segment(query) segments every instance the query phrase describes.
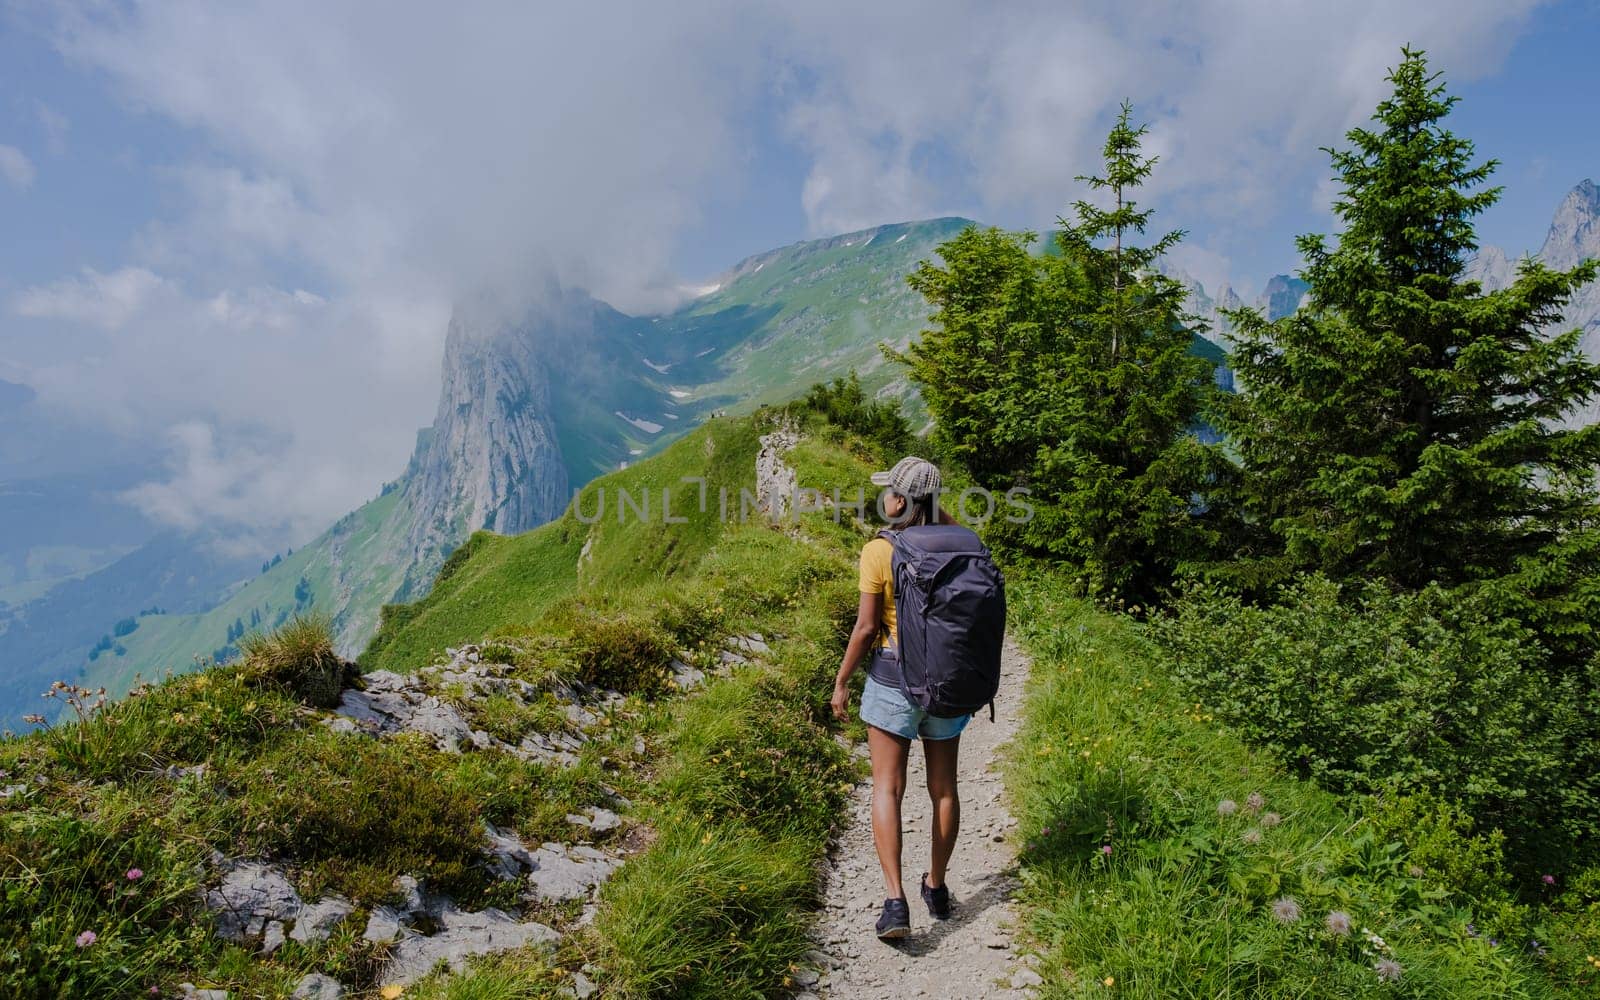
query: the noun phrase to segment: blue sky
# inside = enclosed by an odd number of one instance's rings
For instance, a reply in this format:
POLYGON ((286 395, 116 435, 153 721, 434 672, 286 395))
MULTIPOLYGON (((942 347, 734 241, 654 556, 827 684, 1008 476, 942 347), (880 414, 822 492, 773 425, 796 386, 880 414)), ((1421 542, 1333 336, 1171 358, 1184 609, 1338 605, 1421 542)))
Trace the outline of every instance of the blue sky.
POLYGON ((968 0, 743 4, 479 4, 463 10, 416 2, 329 5, 302 0, 98 4, 0 0, 0 377, 29 383, 66 418, 150 444, 161 458, 138 501, 154 516, 181 525, 222 518, 304 538, 402 467, 415 428, 431 419, 443 333, 453 299, 479 290, 530 287, 549 273, 635 311, 656 308, 749 253, 861 226, 954 213, 1010 227, 1046 227, 1077 196, 1119 99, 1131 97, 1163 162, 1147 192, 1159 225, 1191 231, 1178 263, 1212 287, 1227 280, 1248 299, 1272 273, 1294 268, 1293 236, 1331 228, 1325 146, 1369 114, 1403 41, 1423 46, 1461 100, 1452 126, 1502 163, 1503 200, 1481 222, 1481 238, 1514 253, 1538 248, 1553 210, 1572 184, 1600 173, 1600 135, 1592 126, 1600 5, 1520 0, 1314 3, 1309 0, 1095 0, 987 5, 968 0))

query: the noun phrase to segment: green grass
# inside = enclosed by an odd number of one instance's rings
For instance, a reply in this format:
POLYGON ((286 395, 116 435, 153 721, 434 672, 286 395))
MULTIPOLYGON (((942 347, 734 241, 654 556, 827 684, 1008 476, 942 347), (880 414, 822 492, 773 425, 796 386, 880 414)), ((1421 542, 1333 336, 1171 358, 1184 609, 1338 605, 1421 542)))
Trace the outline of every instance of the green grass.
POLYGON ((1420 864, 1366 814, 1367 799, 1339 797, 1288 775, 1275 759, 1221 730, 1202 705, 1183 702, 1156 647, 1130 622, 1073 600, 1061 581, 1028 579, 1013 586, 1013 619, 1034 657, 1025 724, 1014 748, 1008 779, 1020 810, 1027 922, 1041 952, 1046 997, 1359 997, 1372 996, 1543 997, 1554 993, 1533 959, 1514 944, 1495 946, 1473 899, 1451 888, 1438 871, 1420 864), (1402 969, 1398 982, 1381 981, 1374 965, 1388 959, 1402 969), (1350 916, 1350 935, 1336 934, 1326 922, 1332 911, 1350 916), (1363 927, 1382 938, 1382 949, 1363 938, 1363 927))
MULTIPOLYGON (((750 485, 757 442, 775 416, 716 421, 663 455, 605 479, 607 486, 657 490, 693 473, 711 482, 710 516, 675 525, 564 521, 516 539, 481 536, 453 558, 431 598, 394 616, 382 653, 401 670, 435 661, 444 646, 488 639, 483 653, 538 690, 581 676, 625 690, 570 768, 528 763, 494 750, 443 754, 424 739, 337 734, 318 723, 297 680, 301 663, 326 660, 326 631, 305 620, 250 642, 253 658, 173 678, 96 709, 96 692, 61 691, 84 706, 56 728, 0 741, 0 783, 24 786, 0 802, 0 994, 114 996, 172 992, 179 981, 231 990, 236 997, 284 997, 306 971, 327 971, 369 997, 384 954, 360 938, 369 908, 391 899, 395 875, 414 874, 468 906, 517 907, 513 886, 488 877, 479 853, 484 820, 533 842, 574 839, 566 815, 625 795, 634 831, 611 835, 643 846, 603 892, 598 920, 587 930, 571 927, 577 907, 538 907, 536 916, 569 930, 555 957, 515 952, 418 985, 406 995, 487 1000, 551 996, 584 964, 610 997, 775 995, 806 948, 805 908, 851 773, 825 715, 829 682, 855 607, 854 558, 866 528, 819 513, 780 525, 717 517, 715 487, 750 485), (197 900, 212 851, 282 863, 307 900, 335 891, 354 900, 358 912, 328 941, 310 946, 291 941, 270 957, 216 939, 197 900), (772 652, 684 697, 660 681, 662 655, 681 655, 710 668, 728 636, 754 630, 768 636, 772 652)), ((446 684, 434 693, 461 706, 473 722, 509 739, 566 726, 564 708, 552 699, 471 698, 446 684)), ((795 455, 804 483, 823 475, 861 482, 883 459, 852 440, 802 445, 795 455)))

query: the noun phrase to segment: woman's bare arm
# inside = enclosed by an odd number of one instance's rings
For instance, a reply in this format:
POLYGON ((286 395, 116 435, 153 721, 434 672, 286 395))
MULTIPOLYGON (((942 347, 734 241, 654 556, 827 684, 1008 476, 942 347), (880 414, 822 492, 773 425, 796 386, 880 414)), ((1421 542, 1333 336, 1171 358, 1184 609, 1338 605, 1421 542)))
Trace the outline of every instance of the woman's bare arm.
POLYGON ((846 719, 849 699, 849 680, 865 658, 878 634, 884 597, 880 594, 861 593, 857 616, 837 675, 831 704, 835 716, 841 720, 846 719))

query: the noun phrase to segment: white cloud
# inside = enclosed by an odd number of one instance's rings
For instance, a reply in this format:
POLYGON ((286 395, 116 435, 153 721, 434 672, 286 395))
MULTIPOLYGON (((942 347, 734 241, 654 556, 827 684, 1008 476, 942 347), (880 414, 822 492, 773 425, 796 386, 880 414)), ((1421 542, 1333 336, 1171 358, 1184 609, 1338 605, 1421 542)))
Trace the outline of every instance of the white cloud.
POLYGON ((68 349, 28 367, 27 380, 45 404, 125 435, 164 441, 168 463, 127 498, 152 516, 182 528, 226 528, 259 547, 302 543, 403 469, 421 409, 432 411, 438 386, 438 335, 449 315, 433 301, 403 296, 332 300, 310 292, 259 286, 195 295, 179 281, 138 268, 106 274, 93 273, 20 292, 12 311, 37 325, 38 341, 67 337, 68 349))
POLYGON ((952 212, 1004 224, 1048 225, 1082 191, 1072 176, 1094 170, 1109 117, 1124 97, 1152 127, 1147 148, 1164 159, 1147 193, 1162 228, 1189 227, 1203 248, 1189 262, 1221 283, 1229 247, 1257 236, 1276 213, 1300 212, 1326 161, 1318 150, 1369 113, 1404 42, 1419 44, 1454 83, 1495 71, 1536 0, 1432 0, 1414 3, 1258 0, 980 3, 976 0, 810 0, 782 5, 486 2, 462 7, 265 0, 83 3, 48 9, 49 33, 74 64, 104 77, 131 108, 175 121, 197 138, 195 152, 164 166, 180 206, 144 228, 123 267, 36 286, 12 297, 13 313, 38 326, 22 328, 33 383, 57 401, 172 441, 173 469, 138 500, 178 523, 203 513, 300 532, 321 527, 402 467, 415 428, 432 416, 442 335, 452 301, 489 287, 512 297, 557 276, 626 308, 670 302, 683 283, 671 266, 677 242, 727 187, 749 183, 752 114, 769 114, 806 163, 797 201, 818 234, 952 212))
POLYGON ((1431 64, 1456 84, 1495 71, 1537 0, 1394 3, 1372 0, 1330 4, 1308 0, 1219 0, 1209 3, 1130 0, 1067 4, 1046 0, 998 5, 907 0, 869 5, 819 0, 794 10, 794 56, 817 83, 789 116, 794 133, 813 158, 804 204, 814 229, 824 232, 936 212, 945 206, 951 170, 970 186, 973 201, 991 217, 1046 223, 1082 191, 1073 175, 1095 171, 1109 117, 1123 98, 1133 100, 1137 119, 1152 124, 1145 148, 1163 158, 1146 197, 1161 198, 1189 227, 1249 225, 1297 203, 1307 170, 1326 166, 1318 146, 1337 145, 1345 129, 1367 117, 1387 86, 1383 78, 1407 42, 1428 49, 1431 64), (951 163, 916 155, 927 149, 944 150, 951 163))
POLYGON ((0 144, 0 176, 19 189, 25 189, 31 185, 36 175, 35 167, 22 151, 12 145, 0 144))
POLYGON ((145 268, 129 267, 105 274, 87 267, 80 278, 66 278, 47 285, 28 288, 17 295, 13 303, 13 311, 19 316, 81 323, 109 331, 119 330, 157 297, 175 292, 170 283, 145 268))

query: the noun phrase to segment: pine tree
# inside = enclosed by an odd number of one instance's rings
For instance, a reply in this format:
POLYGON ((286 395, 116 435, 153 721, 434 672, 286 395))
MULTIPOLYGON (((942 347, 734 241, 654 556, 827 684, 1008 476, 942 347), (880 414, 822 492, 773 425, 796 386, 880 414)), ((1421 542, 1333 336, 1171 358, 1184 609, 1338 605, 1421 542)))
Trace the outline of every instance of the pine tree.
POLYGON ((1374 574, 1406 587, 1491 579, 1514 571, 1596 517, 1594 478, 1600 455, 1600 428, 1564 429, 1560 421, 1600 391, 1600 368, 1581 357, 1577 330, 1546 337, 1574 292, 1596 277, 1593 261, 1562 272, 1525 259, 1511 288, 1487 294, 1464 273, 1476 246, 1473 219, 1496 201, 1501 189, 1484 186, 1497 163, 1474 163, 1474 146, 1442 125, 1456 101, 1428 70, 1424 54, 1407 48, 1389 78, 1394 92, 1377 106, 1373 126, 1349 131, 1349 150, 1328 150, 1343 191, 1333 207, 1344 228, 1332 250, 1319 234, 1297 240, 1310 290, 1300 312, 1270 324, 1249 308, 1234 313, 1237 345, 1231 360, 1242 390, 1224 422, 1245 472, 1243 507, 1261 533, 1248 561, 1268 579, 1298 569, 1317 569, 1337 577, 1374 574))
POLYGON ((1157 259, 1181 240, 1182 232, 1170 232, 1146 247, 1132 244, 1153 216, 1131 199, 1156 162, 1140 155, 1145 128, 1130 125, 1131 108, 1125 103, 1104 147, 1105 175, 1078 179, 1110 194, 1112 207, 1103 209, 1082 199, 1073 205, 1076 221, 1061 220, 1053 255, 1033 255, 1034 234, 970 229, 939 248, 944 267, 924 262, 909 280, 935 307, 934 326, 902 356, 936 419, 939 442, 984 487, 1001 490, 1020 484, 1033 493, 1036 516, 1021 526, 998 525, 990 540, 1081 566, 1086 591, 1145 599, 1168 583, 1177 565, 1208 551, 1213 534, 1194 501, 1222 464, 1216 451, 1193 436, 1198 419, 1214 392, 1212 363, 1190 352, 1198 322, 1183 313, 1183 286, 1152 270, 1157 259))

